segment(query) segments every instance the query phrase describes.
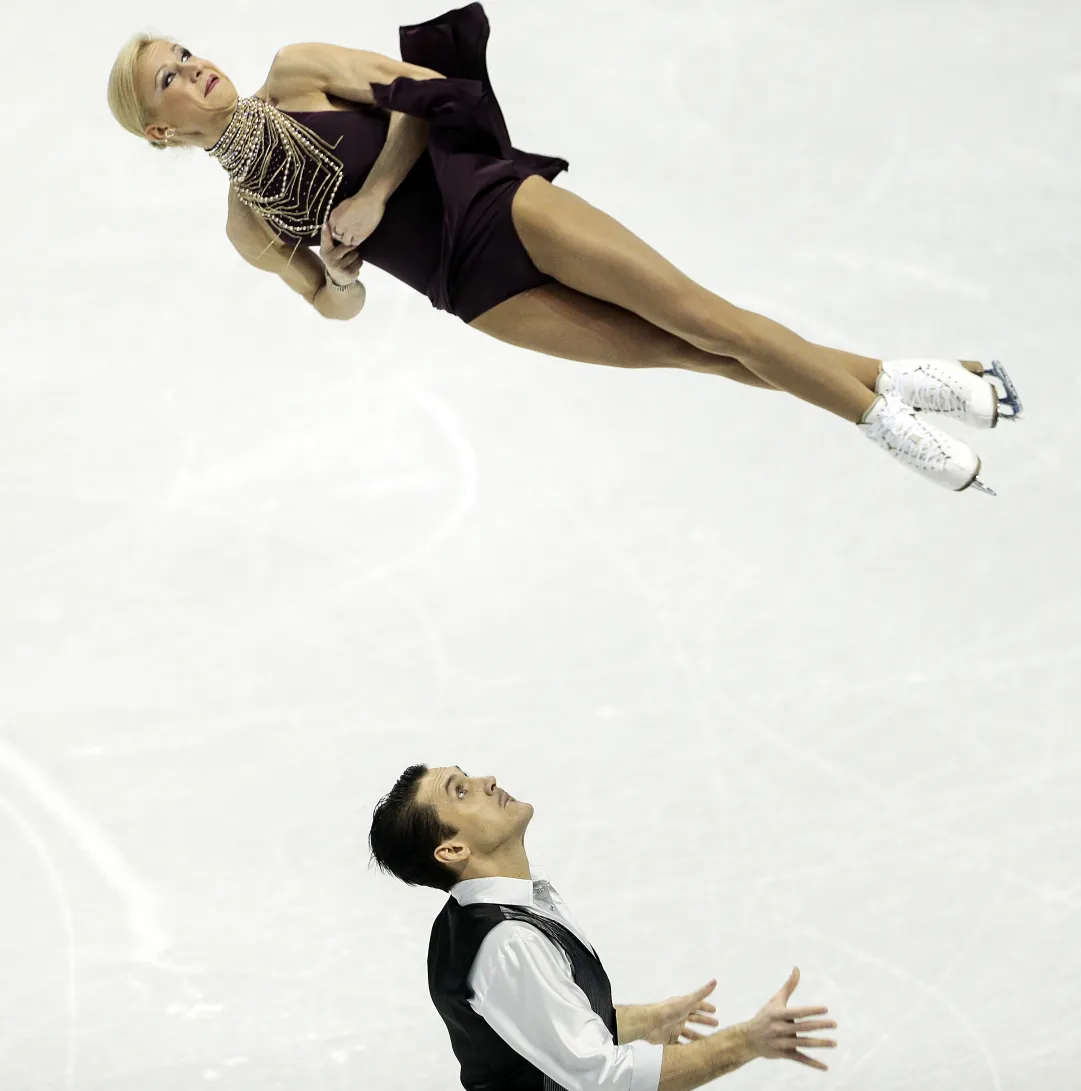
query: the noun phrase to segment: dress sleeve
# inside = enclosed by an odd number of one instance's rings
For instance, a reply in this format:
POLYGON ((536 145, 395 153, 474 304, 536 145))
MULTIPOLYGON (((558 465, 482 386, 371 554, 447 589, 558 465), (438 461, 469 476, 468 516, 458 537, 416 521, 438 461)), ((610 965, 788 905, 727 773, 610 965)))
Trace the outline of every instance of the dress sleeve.
POLYGON ((658 1091, 663 1050, 641 1040, 624 1046, 616 1045, 606 1025, 590 1006, 584 992, 574 983, 567 957, 539 931, 520 921, 502 921, 487 934, 478 951, 469 980, 474 993, 470 1005, 511 1048, 568 1091, 658 1091))

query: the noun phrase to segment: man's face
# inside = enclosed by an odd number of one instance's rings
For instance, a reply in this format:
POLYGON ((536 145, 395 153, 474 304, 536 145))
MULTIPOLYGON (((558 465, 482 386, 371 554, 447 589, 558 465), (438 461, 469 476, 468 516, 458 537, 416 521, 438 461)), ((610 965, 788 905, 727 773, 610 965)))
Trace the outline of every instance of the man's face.
POLYGON ((457 834, 440 845, 436 851, 437 860, 452 865, 469 864, 471 870, 494 857, 497 861, 503 851, 517 851, 522 845, 525 829, 534 814, 532 805, 515 799, 498 787, 494 776, 470 777, 457 766, 430 769, 421 780, 417 800, 432 804, 442 821, 458 830, 457 834))

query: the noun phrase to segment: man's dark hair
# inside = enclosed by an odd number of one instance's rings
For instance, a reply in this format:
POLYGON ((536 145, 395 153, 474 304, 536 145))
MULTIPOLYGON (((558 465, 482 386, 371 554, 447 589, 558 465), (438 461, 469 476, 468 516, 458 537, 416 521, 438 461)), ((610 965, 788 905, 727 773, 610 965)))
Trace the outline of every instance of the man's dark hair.
POLYGON ((442 821, 433 805, 417 801, 420 780, 428 771, 427 765, 419 764, 406 769, 389 793, 379 801, 374 811, 369 840, 372 858, 380 870, 395 876, 409 885, 424 886, 447 891, 460 880, 454 870, 435 859, 434 850, 445 840, 456 835, 458 830, 442 821))

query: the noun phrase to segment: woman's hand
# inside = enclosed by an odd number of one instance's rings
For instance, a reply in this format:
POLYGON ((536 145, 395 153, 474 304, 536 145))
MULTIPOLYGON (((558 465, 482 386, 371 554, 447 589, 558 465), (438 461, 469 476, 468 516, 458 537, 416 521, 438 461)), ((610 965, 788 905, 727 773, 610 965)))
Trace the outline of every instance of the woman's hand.
POLYGON ((655 1028, 646 1038, 648 1042, 661 1045, 678 1045, 680 1037, 696 1041, 704 1036, 688 1027, 692 1023, 700 1025, 718 1027, 718 1021, 709 1014, 715 1012, 716 1008, 703 1000, 716 988, 716 980, 712 980, 695 992, 684 996, 674 997, 655 1005, 658 1023, 655 1028))
POLYGON ((320 239, 320 255, 326 268, 327 275, 337 284, 344 286, 351 284, 357 280, 362 260, 355 247, 334 244, 330 226, 325 223, 322 228, 320 239))
POLYGON ((384 214, 386 205, 382 198, 361 190, 354 196, 343 201, 333 209, 329 217, 331 233, 334 240, 351 247, 356 247, 362 244, 377 228, 384 214))

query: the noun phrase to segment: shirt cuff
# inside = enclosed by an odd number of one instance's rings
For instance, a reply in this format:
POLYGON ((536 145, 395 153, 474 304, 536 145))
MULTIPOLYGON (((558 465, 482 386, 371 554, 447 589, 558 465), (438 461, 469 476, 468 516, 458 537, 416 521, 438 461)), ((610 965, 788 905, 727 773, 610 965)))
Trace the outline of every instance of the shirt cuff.
POLYGON ((632 1075, 629 1091, 658 1091, 663 1057, 663 1048, 642 1040, 629 1043, 628 1048, 631 1049, 633 1062, 632 1075))

